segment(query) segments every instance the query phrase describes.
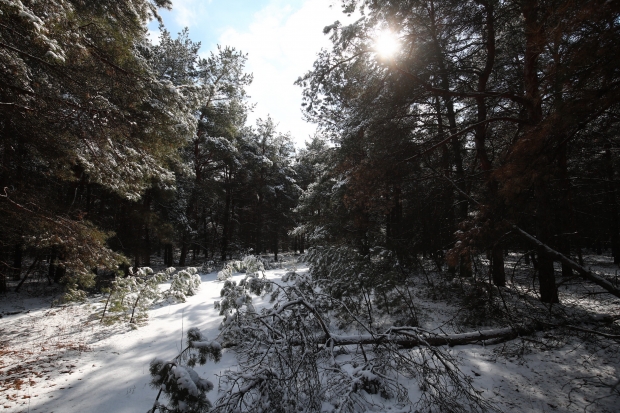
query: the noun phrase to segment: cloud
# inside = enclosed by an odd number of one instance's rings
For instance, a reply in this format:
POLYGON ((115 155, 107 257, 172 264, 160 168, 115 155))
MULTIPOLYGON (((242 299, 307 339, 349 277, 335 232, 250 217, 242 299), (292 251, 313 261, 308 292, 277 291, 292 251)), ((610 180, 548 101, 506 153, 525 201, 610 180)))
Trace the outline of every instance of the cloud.
POLYGON ((147 32, 147 36, 151 43, 155 45, 159 45, 160 40, 159 38, 160 34, 159 30, 148 29, 147 32))
POLYGON ((191 28, 196 26, 206 14, 206 8, 205 4, 211 3, 211 1, 197 0, 174 0, 173 5, 175 23, 182 28, 185 27, 191 28))
POLYGON ((295 80, 311 69, 319 51, 330 46, 329 38, 323 34, 323 28, 337 20, 344 20, 344 16, 337 5, 330 7, 332 0, 306 0, 301 7, 295 10, 281 0, 272 0, 267 6, 254 14, 252 22, 246 30, 227 28, 219 38, 220 44, 234 47, 248 54, 247 70, 254 74, 254 82, 248 89, 251 100, 257 104, 255 111, 249 117, 252 123, 258 118, 265 118, 269 114, 279 125, 280 132, 290 132, 299 148, 314 132, 316 127, 303 121, 301 111, 301 99, 302 89, 294 84, 295 80))

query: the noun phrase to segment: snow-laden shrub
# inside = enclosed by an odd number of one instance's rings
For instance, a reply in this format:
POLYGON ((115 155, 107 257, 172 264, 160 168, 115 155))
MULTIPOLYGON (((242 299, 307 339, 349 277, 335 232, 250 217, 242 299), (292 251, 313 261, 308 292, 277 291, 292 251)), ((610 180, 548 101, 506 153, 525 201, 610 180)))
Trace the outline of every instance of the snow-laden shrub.
POLYGON ((388 405, 397 405, 406 410, 430 411, 481 412, 490 408, 471 385, 471 379, 459 370, 455 358, 441 348, 425 346, 426 340, 434 334, 416 327, 392 327, 382 330, 364 320, 364 308, 351 308, 347 303, 324 292, 314 277, 302 272, 288 277, 288 285, 279 285, 263 278, 247 277, 238 284, 230 280, 225 281, 217 307, 224 317, 218 341, 224 345, 234 347, 239 365, 222 373, 219 391, 220 398, 214 403, 213 413, 320 411, 356 412, 361 411, 380 411, 388 405), (412 407, 408 388, 402 385, 402 378, 418 381, 419 401, 412 407), (273 306, 259 311, 251 304, 254 294, 269 294, 273 306), (342 328, 332 322, 333 314, 340 311, 350 312, 353 322, 342 328), (409 348, 403 348, 403 343, 408 343, 409 348))
POLYGON ((152 377, 151 386, 160 390, 152 409, 148 413, 162 412, 175 413, 204 413, 209 412, 212 406, 205 394, 214 388, 211 382, 200 377, 192 368, 197 364, 203 365, 210 360, 217 362, 221 359, 222 349, 218 341, 211 341, 196 328, 191 328, 187 334, 188 345, 175 359, 168 361, 157 358, 151 361, 149 370, 152 377), (170 401, 167 405, 162 404, 159 400, 161 394, 170 401))
POLYGON ((102 322, 111 323, 128 321, 133 324, 138 324, 144 321, 148 318, 148 310, 153 304, 161 299, 161 294, 158 286, 169 278, 166 272, 154 274, 152 268, 144 267, 126 277, 117 277, 112 283, 112 287, 103 291, 109 294, 100 318, 102 322))
MULTIPOLYGON (((380 321, 389 324, 418 326, 418 320, 415 300, 410 291, 409 281, 405 271, 393 252, 381 247, 372 248, 366 255, 361 254, 358 250, 349 246, 313 247, 307 251, 306 260, 310 267, 310 271, 314 279, 320 284, 322 289, 335 298, 342 300, 350 308, 360 312, 371 323, 380 321)), ((349 312, 339 312, 336 317, 344 326, 352 321, 349 312)))
POLYGON ((264 263, 261 258, 253 255, 249 255, 243 258, 242 263, 247 275, 252 277, 258 276, 258 272, 264 273, 265 269, 264 263))
POLYGON ((210 273, 214 271, 215 264, 214 261, 209 261, 202 264, 201 271, 203 273, 210 273))
POLYGON ((202 334, 198 328, 190 328, 187 333, 188 349, 188 354, 187 363, 190 367, 194 367, 197 364, 203 365, 210 359, 216 362, 220 361, 222 353, 222 346, 217 340, 210 340, 202 334))
POLYGON ((246 255, 243 260, 237 260, 228 262, 220 272, 219 270, 217 277, 219 281, 224 281, 232 277, 235 272, 244 272, 248 275, 253 277, 258 276, 259 272, 264 274, 266 267, 265 262, 260 257, 252 255, 246 255))
MULTIPOLYGON (((220 328, 224 329, 229 325, 235 322, 237 316, 240 311, 255 313, 250 294, 261 295, 271 291, 273 286, 272 282, 264 278, 264 272, 262 277, 256 277, 254 273, 247 273, 245 277, 237 283, 231 280, 226 280, 220 294, 221 299, 214 302, 214 308, 220 311, 218 313, 224 317, 220 328)), ((234 344, 234 340, 229 340, 223 339, 224 344, 234 344)))
POLYGON ((169 400, 169 406, 164 406, 156 402, 155 407, 148 412, 153 413, 158 410, 163 412, 178 413, 207 413, 212 407, 205 394, 209 391, 213 389, 213 385, 210 381, 203 379, 190 367, 181 365, 178 361, 167 361, 160 359, 156 359, 150 362, 149 370, 153 378, 151 382, 152 387, 160 389, 169 400))
POLYGON ((69 302, 82 303, 86 301, 87 300, 87 296, 85 291, 73 288, 68 288, 68 289, 64 296, 62 300, 62 302, 69 302))
POLYGON ((194 267, 189 267, 184 270, 182 270, 172 276, 172 282, 170 288, 163 295, 168 299, 179 302, 185 302, 188 296, 192 296, 196 294, 202 280, 198 274, 198 270, 194 267))
POLYGON ((232 265, 228 264, 223 268, 223 269, 219 271, 217 275, 217 279, 220 281, 224 281, 232 277, 234 272, 234 269, 232 265))
POLYGON ((200 277, 196 268, 190 267, 175 274, 176 268, 170 267, 156 274, 150 267, 142 267, 134 271, 130 268, 130 275, 126 277, 116 277, 110 288, 104 290, 108 295, 99 321, 107 323, 122 322, 129 322, 135 325, 145 321, 148 317, 148 310, 156 303, 166 299, 176 302, 185 302, 187 296, 195 295, 201 283, 200 277), (162 293, 159 286, 170 279, 172 278, 171 288, 162 293))
POLYGON ((131 266, 129 270, 130 274, 130 275, 134 275, 138 277, 144 277, 150 275, 151 275, 155 272, 149 267, 142 267, 138 268, 136 272, 134 274, 133 269, 131 266))

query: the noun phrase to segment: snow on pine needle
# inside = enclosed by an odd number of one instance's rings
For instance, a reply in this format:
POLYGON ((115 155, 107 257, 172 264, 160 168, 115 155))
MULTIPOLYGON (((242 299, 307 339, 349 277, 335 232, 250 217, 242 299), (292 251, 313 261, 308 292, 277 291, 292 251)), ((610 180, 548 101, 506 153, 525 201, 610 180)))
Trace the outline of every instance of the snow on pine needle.
POLYGON ((211 341, 196 328, 191 328, 187 333, 188 346, 176 357, 172 360, 168 361, 158 358, 152 359, 149 369, 151 376, 151 387, 160 389, 153 406, 148 413, 162 412, 177 413, 206 413, 213 407, 206 394, 214 388, 213 383, 200 377, 193 368, 197 364, 204 365, 210 360, 219 363, 222 353, 222 347, 216 340, 211 341), (167 404, 160 402, 161 394, 168 400, 167 404))
POLYGON ((195 295, 201 283, 197 268, 189 267, 176 273, 176 269, 172 267, 168 268, 161 272, 155 273, 150 267, 141 267, 134 273, 132 269, 127 277, 116 277, 112 283, 111 287, 103 290, 107 295, 104 306, 100 314, 100 321, 109 324, 120 322, 129 322, 133 327, 145 322, 148 317, 148 310, 156 303, 166 301, 172 303, 185 302, 188 296, 195 295), (166 282, 172 278, 170 288, 162 292, 160 288, 161 284, 166 282))
MULTIPOLYGON (((221 372, 217 399, 210 411, 219 413, 246 412, 312 412, 327 409, 337 412, 378 411, 388 405, 405 408, 417 399, 416 408, 428 411, 488 411, 494 408, 479 396, 469 377, 459 370, 456 359, 448 351, 426 344, 427 332, 416 328, 379 331, 350 309, 345 302, 321 292, 312 276, 289 271, 280 283, 249 273, 237 283, 229 279, 225 281, 216 307, 223 318, 216 341, 187 339, 200 345, 190 345, 184 352, 189 365, 204 364, 210 360, 216 361, 221 347, 234 349, 237 359, 237 367, 221 372), (344 331, 334 319, 343 312, 353 321, 344 331), (258 310, 252 301, 255 296, 268 298, 272 305, 258 310), (416 338, 418 345, 402 348, 402 339, 407 335, 416 338), (417 380, 419 389, 411 389, 405 385, 417 380)), ((166 394, 170 398, 181 396, 166 394)))
POLYGON ((223 281, 232 277, 234 273, 239 273, 244 272, 251 276, 257 276, 259 272, 264 276, 264 272, 268 266, 260 257, 252 255, 247 255, 241 260, 236 260, 228 262, 221 271, 218 272, 218 280, 223 281))

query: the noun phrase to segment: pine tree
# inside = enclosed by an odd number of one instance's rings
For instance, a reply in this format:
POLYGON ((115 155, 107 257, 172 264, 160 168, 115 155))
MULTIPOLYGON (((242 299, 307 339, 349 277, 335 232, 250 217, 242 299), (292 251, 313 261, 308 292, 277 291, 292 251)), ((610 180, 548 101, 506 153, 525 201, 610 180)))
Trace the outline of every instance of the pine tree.
POLYGON ((105 246, 108 234, 89 222, 90 205, 75 204, 79 193, 97 187, 123 199, 136 200, 154 183, 168 188, 174 184, 174 176, 169 168, 175 162, 177 146, 186 134, 191 134, 194 126, 183 122, 187 118, 183 98, 168 84, 155 79, 144 57, 146 21, 157 16, 157 7, 170 7, 168 0, 85 3, 80 1, 58 2, 5 2, 0 5, 2 25, 0 44, 2 64, 0 135, 2 166, 0 184, 2 188, 3 250, 19 243, 51 257, 50 273, 55 282, 63 279, 71 284, 87 286, 92 283, 94 267, 114 268, 123 259, 105 246))

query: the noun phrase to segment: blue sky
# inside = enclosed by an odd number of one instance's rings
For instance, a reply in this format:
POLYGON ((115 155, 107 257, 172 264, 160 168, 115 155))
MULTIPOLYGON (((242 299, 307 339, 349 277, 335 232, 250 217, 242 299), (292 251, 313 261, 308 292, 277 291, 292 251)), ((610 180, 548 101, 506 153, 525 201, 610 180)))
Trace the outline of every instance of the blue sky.
MULTIPOLYGON (((278 123, 280 132, 289 132, 298 147, 302 147, 304 142, 314 133, 315 127, 303 121, 301 113, 301 89, 292 83, 311 68, 317 53, 331 44, 322 29, 337 20, 345 23, 348 19, 340 11, 339 0, 173 0, 173 10, 161 12, 166 27, 173 35, 188 26, 191 40, 201 42, 200 53, 205 55, 216 49, 216 45, 231 46, 248 54, 247 71, 254 73, 254 83, 247 89, 252 101, 257 106, 249 118, 251 124, 258 118, 264 118, 269 114, 278 123)), ((152 36, 157 37, 157 22, 152 22, 149 26, 152 36)))

